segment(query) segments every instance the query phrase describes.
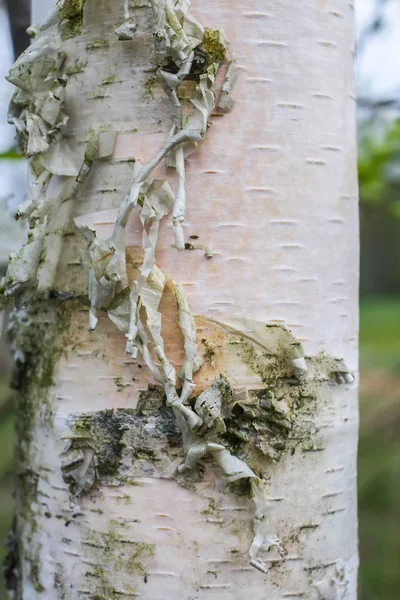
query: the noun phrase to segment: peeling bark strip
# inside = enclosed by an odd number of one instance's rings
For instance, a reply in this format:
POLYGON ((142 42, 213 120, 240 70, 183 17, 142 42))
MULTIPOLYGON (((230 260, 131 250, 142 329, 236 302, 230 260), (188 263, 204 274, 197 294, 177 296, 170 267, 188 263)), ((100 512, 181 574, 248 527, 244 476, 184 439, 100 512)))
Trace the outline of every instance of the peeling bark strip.
MULTIPOLYGON (((281 125, 273 124, 271 139, 260 140, 251 120, 236 122, 265 102, 259 94, 247 96, 251 86, 272 82, 276 59, 264 61, 261 53, 292 53, 288 42, 265 38, 270 18, 282 19, 284 12, 262 13, 257 0, 244 12, 226 0, 217 0, 214 16, 190 0, 60 1, 42 26, 31 29, 36 40, 14 65, 8 78, 16 87, 9 118, 16 125, 22 150, 31 158, 30 199, 20 207, 17 217, 27 217, 31 232, 27 244, 12 260, 4 283, 5 297, 16 298, 11 329, 22 412, 29 411, 19 434, 19 474, 17 522, 6 573, 14 598, 245 598, 266 593, 272 598, 301 597, 355 599, 356 565, 354 498, 354 442, 356 422, 354 377, 343 360, 331 358, 325 351, 339 352, 330 340, 345 334, 333 324, 320 326, 316 314, 309 311, 306 326, 313 335, 302 344, 289 330, 303 327, 302 286, 315 280, 306 271, 292 290, 286 273, 296 271, 294 254, 304 247, 294 237, 282 238, 283 227, 301 223, 288 213, 276 214, 276 186, 288 176, 270 170, 267 187, 260 174, 260 149, 267 168, 280 152, 281 125), (223 30, 203 27, 213 22, 228 28, 231 45, 223 30), (276 234, 279 250, 262 248, 276 234), (270 222, 271 229, 262 236, 255 228, 270 222), (235 147, 240 150, 240 169, 234 168, 235 147), (185 242, 186 205, 191 213, 185 242), (173 237, 164 223, 170 214, 173 237), (225 288, 238 297, 229 302, 225 288), (240 136, 251 142, 245 151, 240 136)), ((285 125, 304 169, 316 164, 336 173, 338 167, 318 158, 313 146, 300 152, 300 136, 285 125)), ((281 96, 286 76, 282 73, 283 87, 274 95, 279 112, 305 108, 303 103, 281 96)), ((293 22, 306 29, 311 17, 302 14, 316 9, 309 4, 290 8, 293 22)), ((337 40, 322 50, 332 52, 352 36, 335 22, 337 40)), ((343 304, 341 320, 348 298, 328 298, 328 306, 343 304)), ((292 55, 297 77, 292 92, 305 88, 292 55)), ((354 185, 354 171, 346 172, 345 185, 354 185)), ((322 80, 312 62, 312 84, 322 80)), ((323 23, 333 12, 318 8, 323 23)), ((343 355, 355 366, 346 344, 343 355)), ((330 212, 324 222, 337 223, 330 212)), ((280 163, 290 170, 289 156, 280 163)), ((303 292, 311 307, 315 300, 303 292)), ((313 272, 325 271, 323 262, 313 272)))

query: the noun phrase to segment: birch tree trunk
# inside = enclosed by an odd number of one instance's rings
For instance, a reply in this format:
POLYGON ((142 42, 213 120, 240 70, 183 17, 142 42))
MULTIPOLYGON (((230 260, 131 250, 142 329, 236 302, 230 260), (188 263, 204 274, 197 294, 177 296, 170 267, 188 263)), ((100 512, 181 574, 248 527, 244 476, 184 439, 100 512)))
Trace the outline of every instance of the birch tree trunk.
MULTIPOLYGON (((12 258, 5 284, 5 296, 16 299, 10 329, 15 361, 13 382, 20 392, 18 419, 16 526, 6 574, 11 597, 25 600, 138 598, 153 599, 277 599, 356 600, 357 556, 356 476, 357 390, 353 375, 357 368, 358 229, 353 58, 354 54, 353 5, 345 0, 203 1, 172 3, 164 15, 161 3, 143 0, 65 0, 37 36, 27 100, 15 99, 23 144, 32 158, 31 190, 35 202, 19 211, 30 220, 31 236, 24 252, 12 258), (146 166, 169 141, 168 168, 163 160, 144 178, 137 161, 146 166), (44 115, 42 92, 61 103, 53 123, 44 115), (174 210, 186 190, 186 220, 174 210), (194 119, 203 114, 210 127, 195 129, 194 119), (42 90, 46 70, 53 88, 42 90), (238 75, 231 99, 236 57, 238 75), (218 107, 213 106, 215 73, 218 107)), ((11 79, 20 88, 24 61, 11 79)), ((34 15, 47 4, 38 0, 34 15)))

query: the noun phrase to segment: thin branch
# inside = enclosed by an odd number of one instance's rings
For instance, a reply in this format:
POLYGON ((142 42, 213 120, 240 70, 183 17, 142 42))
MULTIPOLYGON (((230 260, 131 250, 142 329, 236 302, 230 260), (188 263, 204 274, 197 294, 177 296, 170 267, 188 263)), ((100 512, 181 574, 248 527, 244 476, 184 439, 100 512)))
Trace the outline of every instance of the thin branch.
POLYGON ((359 58, 364 51, 367 44, 372 36, 381 31, 384 21, 384 17, 385 9, 389 1, 390 0, 377 0, 375 10, 371 19, 369 23, 360 34, 357 41, 357 53, 359 58))
POLYGON ((359 108, 365 108, 371 110, 378 110, 382 109, 391 108, 397 109, 400 108, 400 98, 391 98, 373 99, 362 97, 357 99, 357 104, 359 108))

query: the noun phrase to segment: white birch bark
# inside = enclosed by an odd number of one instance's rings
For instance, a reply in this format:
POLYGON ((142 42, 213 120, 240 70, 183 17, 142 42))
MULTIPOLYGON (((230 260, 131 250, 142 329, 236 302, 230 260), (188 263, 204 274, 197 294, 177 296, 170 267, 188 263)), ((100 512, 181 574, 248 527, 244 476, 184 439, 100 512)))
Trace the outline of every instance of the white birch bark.
MULTIPOLYGON (((285 551, 283 557, 274 546, 255 560, 266 565, 264 574, 250 565, 249 551, 258 526, 247 481, 228 486, 221 469, 208 457, 198 475, 177 476, 177 468, 185 459, 172 413, 158 407, 159 392, 147 387, 155 382, 142 359, 133 360, 125 354, 126 338, 101 310, 96 331, 87 332, 88 307, 79 302, 87 296, 88 245, 72 224, 92 226, 103 240, 111 236, 120 204, 129 188, 133 157, 145 165, 164 143, 172 124, 170 103, 155 72, 150 1, 129 1, 129 16, 139 26, 132 41, 120 42, 113 31, 125 21, 123 0, 85 0, 82 34, 62 42, 70 75, 66 90, 67 134, 79 166, 92 131, 111 126, 117 136, 113 157, 95 162, 90 175, 74 197, 61 204, 48 227, 37 278, 37 291, 24 291, 17 301, 13 327, 17 383, 22 391, 19 425, 16 549, 9 580, 15 598, 26 600, 99 599, 138 597, 146 599, 277 599, 356 600, 357 556, 356 481, 357 389, 349 373, 357 370, 358 231, 353 57, 354 53, 353 4, 343 0, 270 1, 193 0, 191 11, 205 27, 223 28, 236 53, 239 75, 234 91, 235 106, 229 114, 213 116, 206 138, 186 161, 186 220, 183 224, 185 241, 212 246, 214 256, 208 260, 201 251, 176 252, 170 219, 163 219, 155 258, 164 275, 182 285, 197 326, 197 342, 206 362, 195 377, 195 398, 223 375, 230 385, 228 401, 237 405, 225 420, 234 450, 260 478, 260 488, 268 508, 268 537, 276 535, 285 551), (86 468, 95 455, 97 470, 93 487, 73 498, 61 476, 62 437, 67 420, 77 413, 86 468), (55 322, 62 312, 62 333, 55 322), (140 397, 141 417, 135 411, 140 397)), ((166 357, 177 369, 183 362, 183 342, 172 292, 167 290, 160 306, 166 357)), ((134 278, 142 258, 142 227, 137 213, 132 215, 126 233, 129 278, 134 278)), ((162 164, 152 175, 176 181, 162 164)))

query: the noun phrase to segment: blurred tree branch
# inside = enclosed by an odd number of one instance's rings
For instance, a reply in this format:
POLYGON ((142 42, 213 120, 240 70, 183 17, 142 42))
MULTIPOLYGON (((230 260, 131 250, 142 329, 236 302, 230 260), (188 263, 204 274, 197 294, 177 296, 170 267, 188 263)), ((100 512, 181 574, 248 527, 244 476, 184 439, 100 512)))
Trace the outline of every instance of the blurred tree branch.
POLYGON ((375 99, 359 97, 357 100, 358 107, 361 108, 372 109, 370 110, 389 108, 396 108, 396 109, 400 108, 400 98, 389 98, 375 99))
MULTIPOLYGON (((387 18, 387 9, 392 0, 375 0, 375 5, 373 13, 369 22, 358 36, 357 41, 357 59, 360 61, 364 52, 374 36, 382 32, 386 24, 387 18)), ((363 109, 369 114, 373 116, 379 115, 381 111, 385 111, 385 109, 397 111, 400 109, 400 94, 399 97, 375 98, 363 97, 358 97, 357 102, 358 108, 363 109)))
POLYGON ((14 51, 16 57, 20 55, 27 47, 30 43, 30 39, 26 32, 26 30, 31 23, 31 4, 30 0, 5 0, 9 15, 14 51))
POLYGON ((375 10, 369 23, 359 35, 357 42, 357 52, 358 56, 361 56, 367 44, 370 40, 370 38, 381 30, 384 24, 385 10, 390 0, 376 0, 375 10))

